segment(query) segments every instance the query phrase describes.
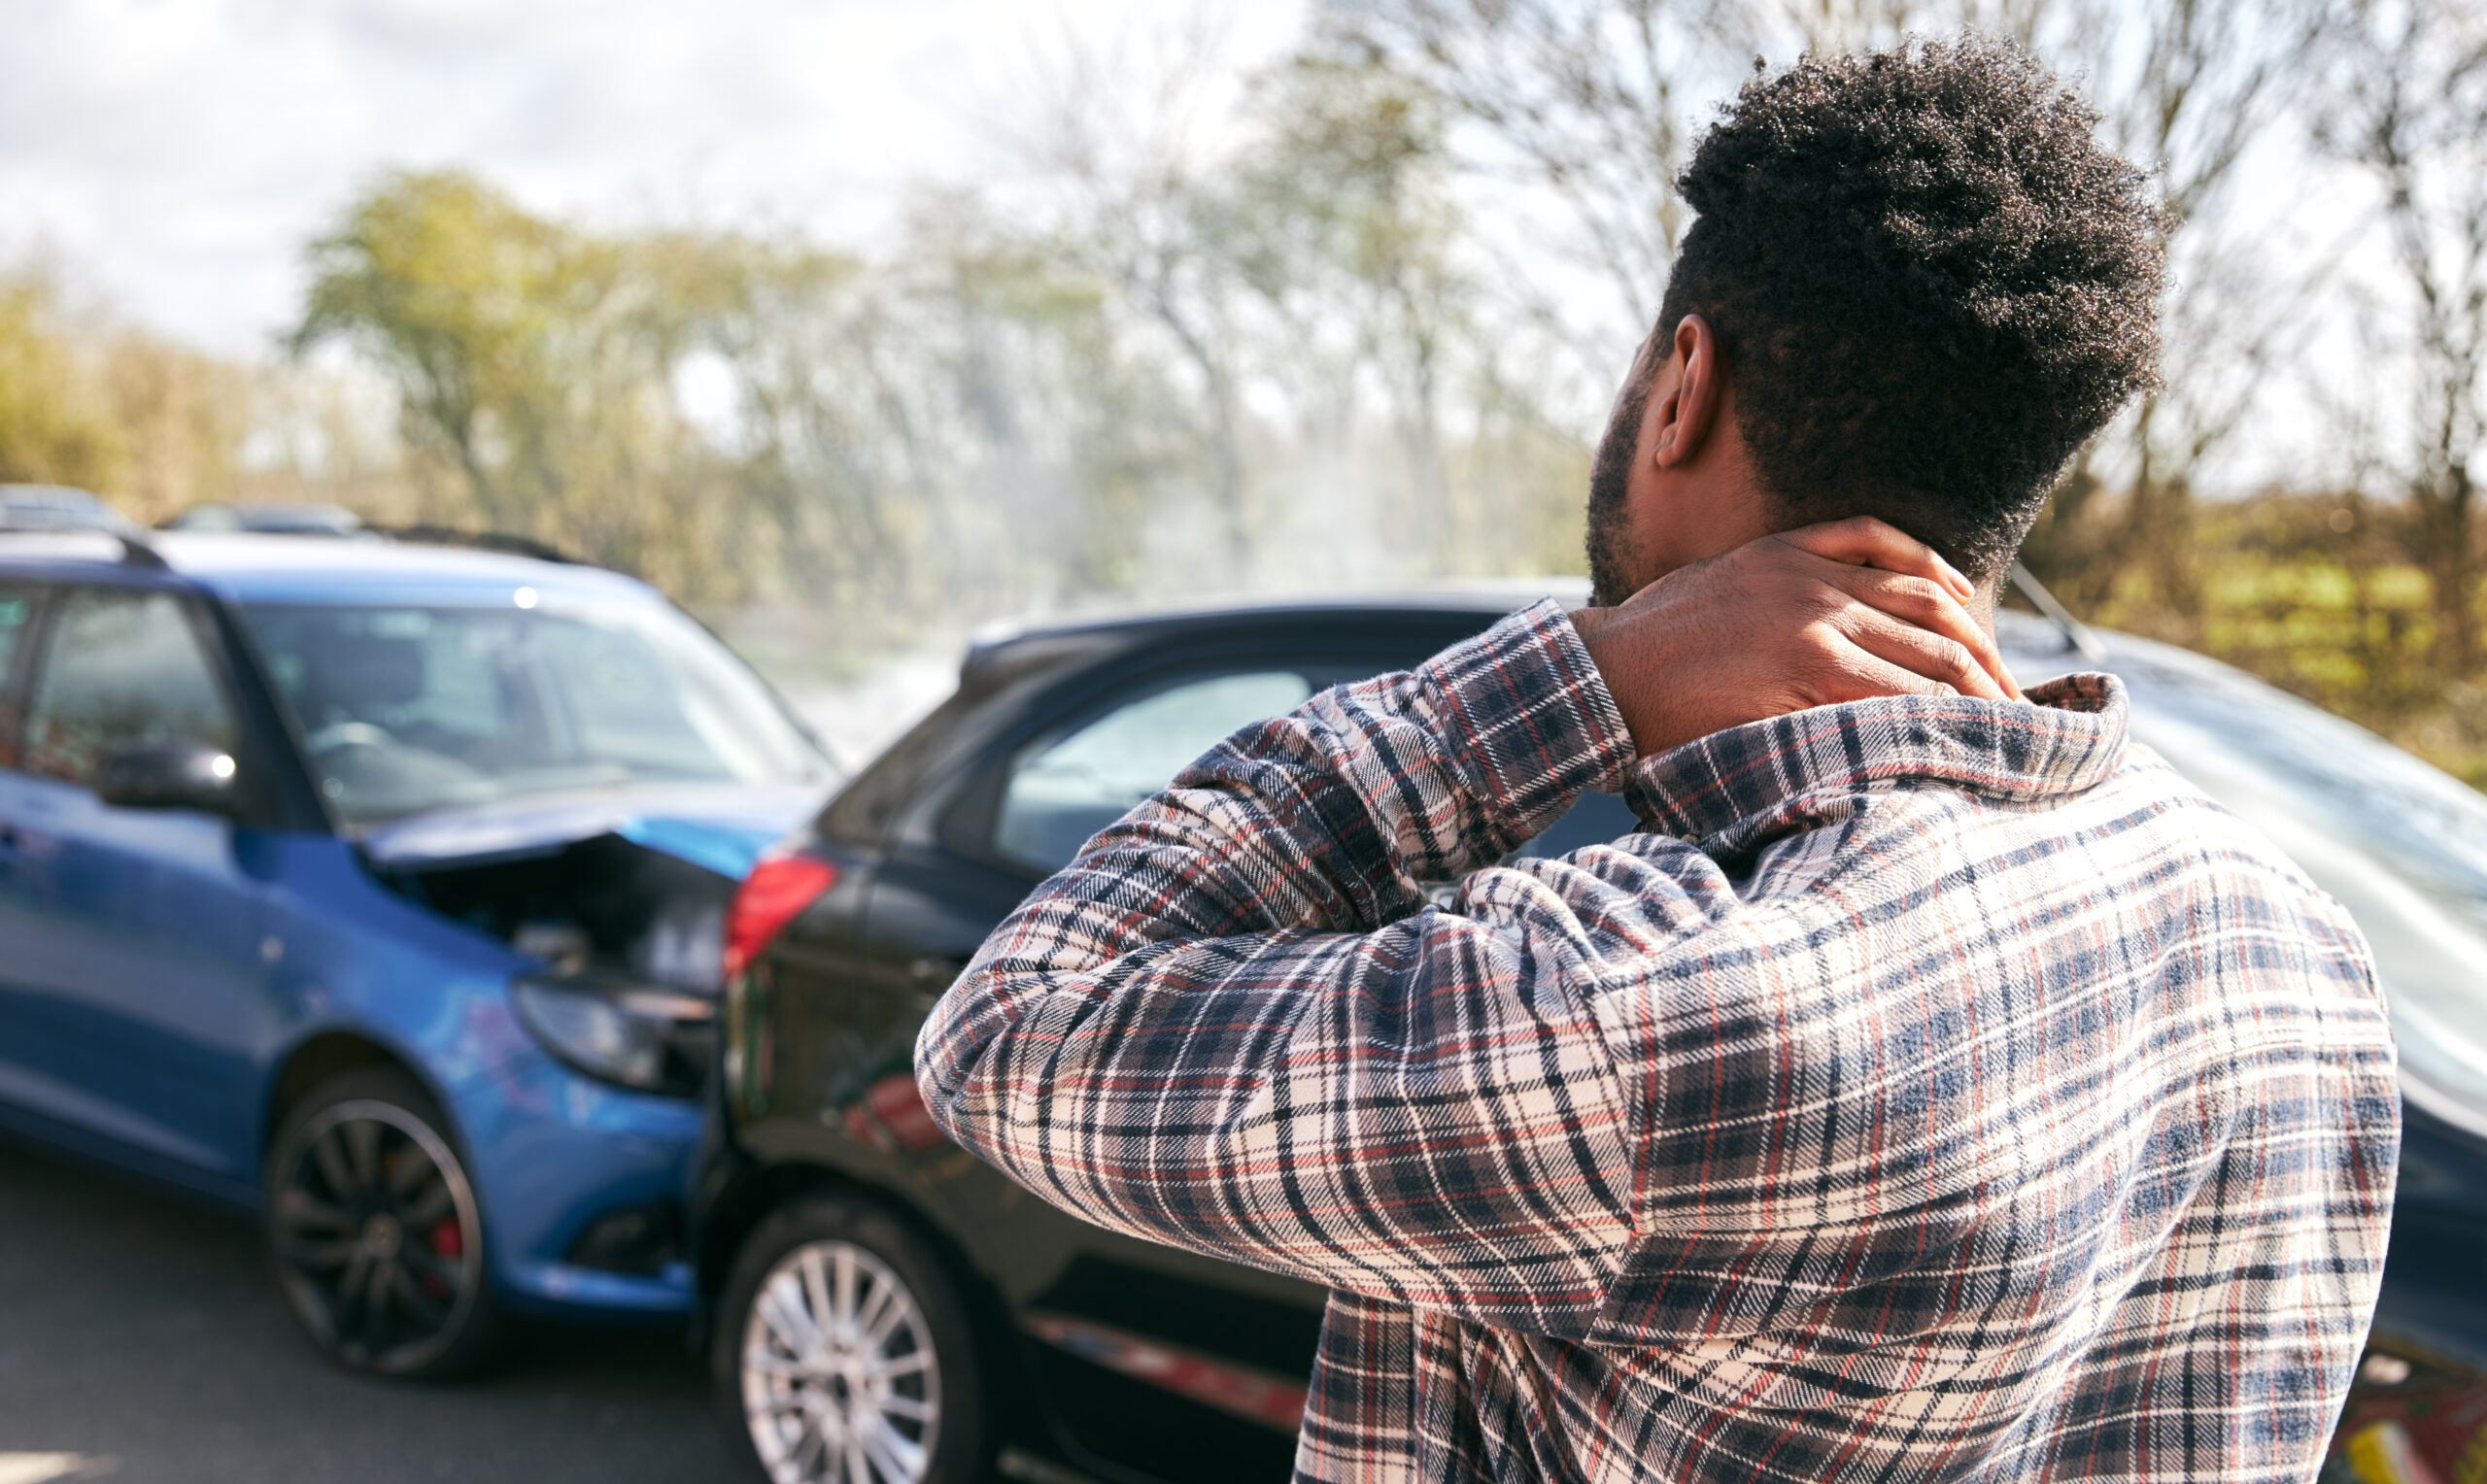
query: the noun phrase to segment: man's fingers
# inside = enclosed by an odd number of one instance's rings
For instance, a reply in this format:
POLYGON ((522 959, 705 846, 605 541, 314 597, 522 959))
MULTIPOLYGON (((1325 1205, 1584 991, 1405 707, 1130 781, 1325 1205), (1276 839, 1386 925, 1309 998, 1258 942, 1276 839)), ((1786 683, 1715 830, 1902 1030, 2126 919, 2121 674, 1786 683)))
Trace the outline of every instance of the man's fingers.
POLYGON ((1926 544, 1873 517, 1857 517, 1808 526, 1782 533, 1780 538, 1808 552, 1849 565, 1867 566, 1917 576, 1941 584, 1965 600, 1974 593, 1974 584, 1926 544))
POLYGON ((1901 694, 1953 695, 1959 693, 1953 686, 1909 666, 1884 658, 1858 643, 1856 634, 1842 633, 1845 642, 1834 660, 1839 675, 1830 691, 1817 704, 1837 704, 1901 694))
POLYGON ((1942 635, 1966 648, 2005 698, 2018 699, 2021 693, 1992 636, 1947 590, 1927 579, 1829 563, 1820 573, 1824 581, 1857 600, 1886 614, 1942 635))
POLYGON ((2005 700, 2011 698, 1970 647, 1954 638, 1870 609, 1855 609, 1846 616, 1840 626, 1854 645, 1880 659, 1962 695, 1991 700, 2005 700))

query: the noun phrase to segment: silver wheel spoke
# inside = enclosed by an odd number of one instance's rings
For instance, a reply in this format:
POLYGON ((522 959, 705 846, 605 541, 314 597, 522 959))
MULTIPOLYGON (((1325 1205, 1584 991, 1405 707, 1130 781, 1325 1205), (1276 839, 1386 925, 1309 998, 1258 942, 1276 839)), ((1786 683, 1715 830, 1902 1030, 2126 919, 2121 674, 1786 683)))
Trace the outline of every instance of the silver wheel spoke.
POLYGON ((874 1417, 862 1432, 861 1442, 868 1455, 890 1484, 913 1484, 920 1474, 923 1460, 921 1449, 896 1433, 884 1418, 874 1417))
POLYGON ((936 1415, 937 1409, 932 1402, 895 1394, 888 1394, 875 1399, 874 1404, 884 1413, 921 1422, 930 1420, 936 1415))
POLYGON ((891 1379, 924 1370, 927 1365, 927 1355, 919 1350, 901 1357, 886 1359, 876 1359, 869 1374, 874 1380, 891 1379))
POLYGON ((840 1244, 835 1255, 835 1283, 834 1296, 822 1300, 823 1326, 843 1337, 851 1333, 856 1318, 856 1267, 852 1249, 840 1244))
POLYGON ((742 1362, 745 1370, 778 1378, 793 1380, 808 1379, 813 1373, 812 1368, 798 1360, 773 1354, 762 1349, 745 1349, 742 1362))
POLYGON ((831 1463, 827 1439, 818 1429, 807 1424, 795 1449, 789 1453, 788 1462, 792 1465, 795 1477, 801 1480, 813 1473, 811 1461, 816 1454, 823 1465, 831 1463))
POLYGON ((902 1299, 894 1298, 882 1311, 863 1339, 864 1347, 875 1353, 881 1350, 891 1332, 902 1322, 908 1323, 912 1329, 913 1317, 907 1304, 902 1299))
POLYGON ((816 1343, 835 1333, 837 1321, 836 1311, 830 1292, 830 1284, 820 1253, 806 1248, 800 1265, 801 1294, 816 1343))
POLYGON ((869 1287, 864 1302, 850 1314, 849 1335, 868 1344, 875 1342, 880 1319, 894 1307, 894 1291, 892 1286, 868 1279, 869 1287))
POLYGON ((810 1314, 804 1308, 800 1288, 790 1282, 773 1278, 763 1290, 757 1308, 758 1315, 783 1347, 793 1356, 801 1357, 809 1353, 818 1345, 819 1333, 810 1314))

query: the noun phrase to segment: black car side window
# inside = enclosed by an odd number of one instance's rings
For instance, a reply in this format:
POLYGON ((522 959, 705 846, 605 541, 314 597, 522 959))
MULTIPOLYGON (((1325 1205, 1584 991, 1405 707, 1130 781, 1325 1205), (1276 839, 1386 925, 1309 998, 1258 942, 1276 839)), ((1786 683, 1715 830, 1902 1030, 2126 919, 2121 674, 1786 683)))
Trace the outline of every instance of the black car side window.
POLYGON ((23 765, 27 771, 79 784, 89 783, 102 757, 116 746, 144 741, 189 740, 231 752, 238 746, 233 716, 216 678, 216 669, 181 598, 168 593, 108 589, 75 589, 60 595, 28 708, 23 765))
POLYGON ((1293 709, 1313 693, 1312 680, 1292 668, 1186 677, 1119 700, 1107 711, 1022 749, 1009 761, 994 817, 992 851, 1002 858, 1045 873, 1065 865, 1087 839, 1170 783, 1183 767, 1236 729, 1293 709))

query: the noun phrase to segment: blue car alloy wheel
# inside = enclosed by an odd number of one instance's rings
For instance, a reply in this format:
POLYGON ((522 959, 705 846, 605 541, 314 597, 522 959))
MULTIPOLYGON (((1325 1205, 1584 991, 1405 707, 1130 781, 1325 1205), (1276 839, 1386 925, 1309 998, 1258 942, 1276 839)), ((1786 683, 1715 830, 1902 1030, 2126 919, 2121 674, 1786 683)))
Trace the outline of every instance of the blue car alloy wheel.
POLYGON ((267 1164, 266 1224, 271 1255, 297 1318, 324 1354, 347 1368, 400 1377, 443 1378, 469 1368, 488 1353, 496 1325, 485 1280, 483 1236, 475 1195, 434 1105, 411 1078, 392 1070, 369 1069, 337 1077, 313 1093, 289 1118, 267 1164))

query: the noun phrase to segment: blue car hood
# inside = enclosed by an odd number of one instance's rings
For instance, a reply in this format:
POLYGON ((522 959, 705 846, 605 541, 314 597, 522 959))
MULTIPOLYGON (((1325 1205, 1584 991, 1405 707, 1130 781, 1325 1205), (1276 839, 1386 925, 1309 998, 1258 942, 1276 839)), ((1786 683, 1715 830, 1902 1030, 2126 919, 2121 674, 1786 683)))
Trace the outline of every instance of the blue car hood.
POLYGON ((824 791, 812 788, 698 785, 565 793, 434 810, 375 826, 359 835, 360 850, 375 865, 401 871, 553 855, 574 843, 610 833, 737 881, 747 874, 761 853, 819 808, 824 791))

